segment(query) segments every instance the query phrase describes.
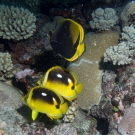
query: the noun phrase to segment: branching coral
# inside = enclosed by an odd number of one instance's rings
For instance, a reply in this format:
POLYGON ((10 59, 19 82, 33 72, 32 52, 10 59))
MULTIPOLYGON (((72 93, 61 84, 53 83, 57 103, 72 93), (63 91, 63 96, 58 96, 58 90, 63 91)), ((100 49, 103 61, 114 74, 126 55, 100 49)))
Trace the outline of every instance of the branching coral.
POLYGON ((105 30, 111 29, 114 25, 118 23, 118 16, 116 14, 115 10, 111 8, 107 8, 103 9, 101 8, 99 8, 95 10, 96 11, 92 13, 92 21, 90 21, 90 26, 92 29, 105 30))
POLYGON ((131 55, 132 57, 135 51, 134 50, 130 50, 128 46, 127 46, 125 42, 123 42, 119 43, 119 44, 115 46, 111 46, 110 48, 106 49, 106 52, 104 54, 104 62, 112 61, 113 63, 113 65, 121 65, 128 64, 132 62, 132 60, 131 55))
POLYGON ((133 57, 134 55, 135 57, 135 49, 134 51, 135 45, 135 29, 133 25, 132 25, 129 27, 127 26, 123 28, 123 32, 122 34, 121 41, 118 45, 114 46, 109 47, 111 48, 106 49, 105 53, 104 54, 104 62, 112 61, 113 63, 113 65, 120 65, 129 64, 133 62, 134 62, 133 57))
POLYGON ((4 81, 6 77, 7 78, 12 78, 16 72, 16 68, 15 70, 14 67, 12 63, 11 56, 9 53, 1 53, 0 51, 0 80, 4 81))
POLYGON ((22 8, 16 7, 11 6, 11 7, 3 5, 0 5, 0 36, 4 39, 10 39, 19 40, 26 39, 33 35, 33 34, 36 29, 36 24, 35 26, 36 18, 36 17, 26 9, 22 8))
POLYGON ((0 70, 4 72, 4 73, 11 70, 13 67, 13 66, 10 54, 8 53, 0 53, 0 70))
POLYGON ((121 40, 124 41, 128 41, 126 42, 129 47, 133 49, 135 48, 135 43, 134 45, 135 41, 135 29, 133 25, 129 26, 131 27, 125 26, 123 29, 121 40))

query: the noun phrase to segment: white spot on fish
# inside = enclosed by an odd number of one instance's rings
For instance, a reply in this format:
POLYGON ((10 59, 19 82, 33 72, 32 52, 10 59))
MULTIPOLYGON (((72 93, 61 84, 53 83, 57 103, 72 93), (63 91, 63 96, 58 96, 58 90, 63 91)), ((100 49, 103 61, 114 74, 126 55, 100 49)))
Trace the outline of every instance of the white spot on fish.
POLYGON ((62 78, 62 75, 61 74, 57 74, 58 79, 59 78, 62 78))
POLYGON ((46 93, 42 93, 41 92, 42 96, 47 96, 47 94, 46 93))
POLYGON ((55 100, 54 96, 53 98, 52 98, 54 102, 55 100))
POLYGON ((68 78, 68 83, 72 82, 70 81, 72 80, 68 78))

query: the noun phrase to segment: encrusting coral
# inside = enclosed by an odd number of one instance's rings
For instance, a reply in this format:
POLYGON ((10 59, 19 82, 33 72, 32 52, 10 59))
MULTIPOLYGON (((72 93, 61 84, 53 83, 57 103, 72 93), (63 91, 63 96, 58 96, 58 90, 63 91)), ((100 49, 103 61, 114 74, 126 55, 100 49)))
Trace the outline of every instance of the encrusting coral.
POLYGON ((36 17, 26 9, 18 7, 15 7, 11 6, 11 7, 3 5, 0 5, 0 37, 4 38, 2 39, 6 39, 11 40, 9 39, 18 40, 26 39, 30 37, 31 37, 36 29, 36 24, 35 26, 36 18, 36 17))
POLYGON ((83 88, 82 92, 78 95, 77 101, 80 108, 87 110, 89 110, 93 105, 97 105, 100 101, 102 95, 101 92, 102 75, 102 71, 100 68, 99 62, 103 56, 104 52, 106 49, 107 48, 118 43, 119 35, 120 34, 119 31, 111 31, 107 33, 87 33, 85 37, 84 41, 86 48, 86 49, 84 53, 79 59, 74 62, 70 64, 68 68, 76 72, 78 76, 79 80, 79 81, 83 83, 83 88))
POLYGON ((99 8, 95 10, 96 11, 92 13, 92 21, 90 21, 90 26, 92 29, 105 30, 110 30, 112 27, 118 23, 118 16, 116 14, 115 10, 111 8, 107 8, 103 9, 101 8, 99 8))

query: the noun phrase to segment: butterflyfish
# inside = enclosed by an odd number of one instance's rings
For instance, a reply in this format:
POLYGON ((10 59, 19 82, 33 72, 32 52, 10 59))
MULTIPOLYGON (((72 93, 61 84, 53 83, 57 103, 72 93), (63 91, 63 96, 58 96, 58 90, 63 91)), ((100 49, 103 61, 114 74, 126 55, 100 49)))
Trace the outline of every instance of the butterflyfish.
POLYGON ((63 57, 68 61, 72 61, 76 60, 79 56, 81 56, 84 51, 84 41, 83 43, 84 37, 84 31, 81 25, 74 21, 70 19, 63 19, 59 21, 57 26, 56 27, 56 28, 52 33, 50 37, 50 43, 54 51, 59 54, 63 57))
POLYGON ((70 101, 76 99, 78 93, 79 94, 82 90, 82 83, 77 84, 77 79, 78 79, 76 74, 72 71, 67 70, 59 66, 53 66, 55 67, 50 68, 46 73, 37 83, 40 85, 42 85, 53 90, 55 92, 59 93, 61 96, 70 101))
POLYGON ((68 107, 67 102, 65 102, 63 98, 57 93, 43 86, 36 86, 32 88, 23 98, 23 99, 32 110, 32 118, 34 121, 37 117, 39 112, 41 113, 45 113, 46 115, 52 119, 58 119, 62 117, 67 111, 68 107))

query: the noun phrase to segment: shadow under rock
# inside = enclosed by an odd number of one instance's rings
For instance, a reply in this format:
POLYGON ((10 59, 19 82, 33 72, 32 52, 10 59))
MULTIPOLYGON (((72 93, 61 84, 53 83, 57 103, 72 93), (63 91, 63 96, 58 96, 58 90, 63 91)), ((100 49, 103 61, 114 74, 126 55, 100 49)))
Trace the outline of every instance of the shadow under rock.
POLYGON ((51 120, 46 114, 40 113, 39 112, 38 116, 35 121, 33 121, 31 116, 32 110, 26 105, 21 106, 18 110, 17 108, 17 111, 23 118, 24 116, 24 119, 26 119, 28 123, 36 122, 39 121, 37 122, 41 122, 45 123, 45 127, 47 128, 51 128, 58 124, 58 121, 56 120, 51 120))
POLYGON ((103 59, 103 57, 99 63, 99 69, 104 70, 110 70, 116 72, 116 70, 118 66, 117 65, 113 65, 113 63, 111 62, 104 62, 103 59))
POLYGON ((108 127, 109 129, 109 124, 107 119, 100 118, 98 119, 97 117, 97 129, 101 134, 102 135, 107 135, 109 131, 108 127))
POLYGON ((29 122, 32 122, 31 114, 31 110, 28 106, 24 105, 22 106, 21 107, 17 109, 17 112, 29 122))

